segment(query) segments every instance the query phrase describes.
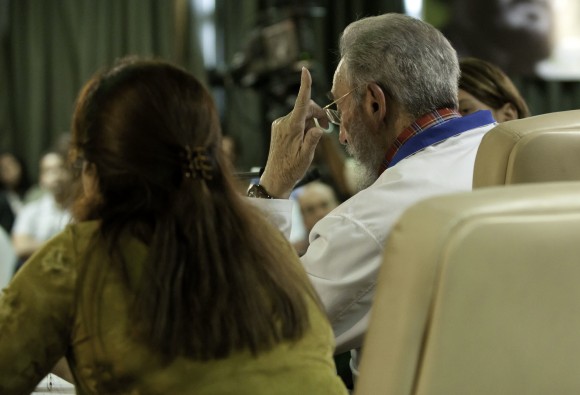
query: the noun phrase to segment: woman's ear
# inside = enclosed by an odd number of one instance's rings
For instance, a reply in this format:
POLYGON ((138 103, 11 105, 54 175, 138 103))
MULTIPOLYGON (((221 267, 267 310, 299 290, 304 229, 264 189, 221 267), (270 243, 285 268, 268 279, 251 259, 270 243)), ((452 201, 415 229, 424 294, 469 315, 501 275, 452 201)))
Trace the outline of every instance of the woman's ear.
POLYGON ((98 193, 98 177, 96 165, 93 163, 85 161, 83 164, 82 173, 82 182, 84 194, 88 196, 90 195, 94 195, 98 193))
POLYGON ((375 82, 372 82, 367 85, 366 99, 366 108, 369 113, 369 116, 377 123, 381 123, 386 118, 387 114, 387 102, 385 94, 381 87, 375 82))
POLYGON ((497 110, 495 110, 495 114, 494 114, 497 122, 503 122, 518 119, 518 114, 517 110, 513 104, 509 102, 505 103, 502 107, 497 110))

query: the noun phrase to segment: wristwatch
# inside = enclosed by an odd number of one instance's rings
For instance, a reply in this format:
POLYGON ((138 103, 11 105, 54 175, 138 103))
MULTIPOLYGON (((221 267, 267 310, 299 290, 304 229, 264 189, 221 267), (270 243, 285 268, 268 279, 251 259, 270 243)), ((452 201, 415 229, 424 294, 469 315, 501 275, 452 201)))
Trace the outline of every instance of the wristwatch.
POLYGON ((251 184, 247 191, 247 196, 250 197, 256 198, 273 199, 273 198, 266 190, 262 185, 258 184, 251 184))

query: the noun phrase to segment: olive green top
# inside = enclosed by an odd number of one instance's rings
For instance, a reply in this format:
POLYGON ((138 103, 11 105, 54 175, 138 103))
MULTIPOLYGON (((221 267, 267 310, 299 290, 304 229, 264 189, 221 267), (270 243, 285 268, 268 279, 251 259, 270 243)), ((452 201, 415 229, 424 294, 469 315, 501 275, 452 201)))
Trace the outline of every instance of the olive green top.
MULTIPOLYGON (((284 342, 254 358, 248 351, 235 353, 224 359, 203 362, 179 357, 168 365, 162 365, 157 355, 131 335, 134 329, 128 313, 129 292, 123 284, 116 270, 109 270, 103 285, 102 297, 100 301, 99 337, 91 310, 78 301, 87 299, 86 285, 81 288, 77 280, 81 265, 109 267, 109 257, 103 244, 95 244, 94 236, 99 224, 93 221, 68 226, 64 231, 51 240, 25 264, 0 296, 0 394, 29 394, 61 356, 66 356, 76 381, 77 394, 254 394, 347 394, 346 390, 337 375, 332 357, 334 344, 332 331, 323 313, 310 301, 311 328, 300 341, 293 343, 284 342)), ((121 239, 125 257, 138 272, 147 255, 148 247, 136 239, 126 236, 121 239)), ((86 284, 91 284, 93 271, 87 271, 86 284)))

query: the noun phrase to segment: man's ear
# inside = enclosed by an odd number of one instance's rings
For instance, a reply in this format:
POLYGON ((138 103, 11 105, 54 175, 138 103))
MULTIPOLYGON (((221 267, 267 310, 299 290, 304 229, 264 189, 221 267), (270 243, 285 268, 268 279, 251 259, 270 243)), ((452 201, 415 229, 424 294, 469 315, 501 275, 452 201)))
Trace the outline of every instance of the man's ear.
POLYGON ((504 104, 500 109, 496 110, 496 117, 498 122, 502 122, 507 121, 518 119, 518 115, 517 111, 515 107, 512 103, 508 102, 508 103, 504 104))
POLYGON ((367 85, 367 89, 365 97, 365 108, 369 115, 377 124, 383 122, 386 117, 388 112, 387 104, 387 99, 384 92, 380 86, 376 82, 372 82, 367 85))

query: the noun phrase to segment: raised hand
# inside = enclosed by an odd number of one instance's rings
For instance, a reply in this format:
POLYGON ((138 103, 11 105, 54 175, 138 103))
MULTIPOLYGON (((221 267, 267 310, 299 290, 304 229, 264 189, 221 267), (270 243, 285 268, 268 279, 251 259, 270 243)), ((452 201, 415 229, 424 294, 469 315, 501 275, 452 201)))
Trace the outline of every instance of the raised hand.
POLYGON ((301 83, 297 98, 293 109, 289 114, 274 121, 272 125, 270 146, 268 158, 264 172, 259 183, 275 198, 288 198, 294 185, 303 177, 312 162, 316 146, 323 133, 323 128, 315 126, 314 117, 322 127, 328 127, 328 122, 324 110, 311 100, 311 91, 312 79, 308 70, 303 67, 301 75, 301 83))

